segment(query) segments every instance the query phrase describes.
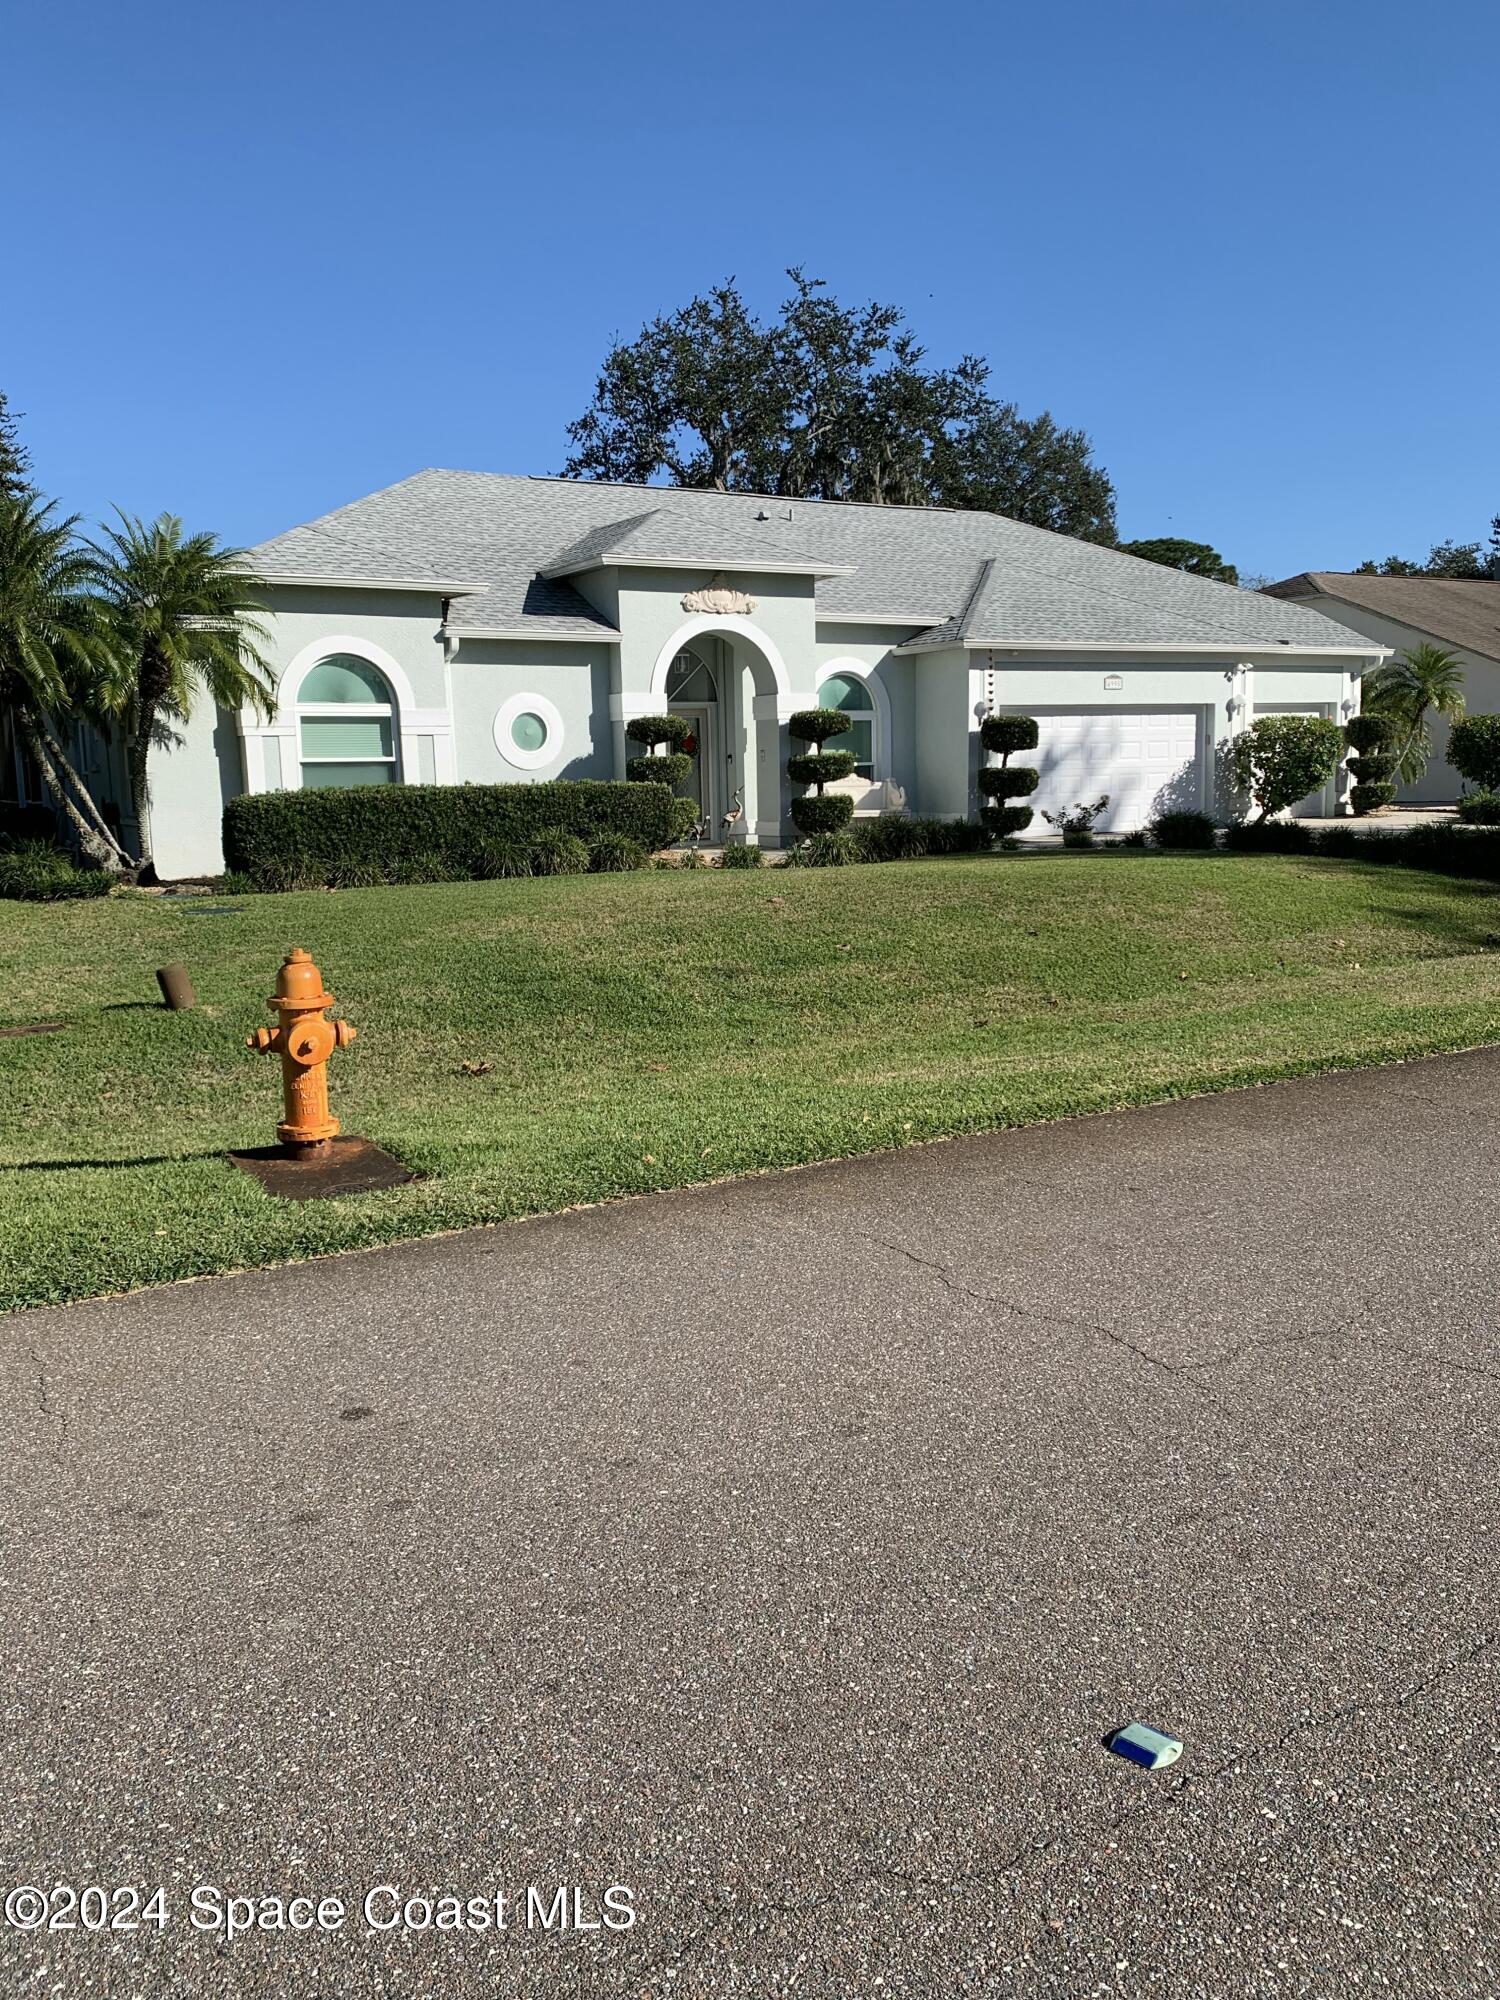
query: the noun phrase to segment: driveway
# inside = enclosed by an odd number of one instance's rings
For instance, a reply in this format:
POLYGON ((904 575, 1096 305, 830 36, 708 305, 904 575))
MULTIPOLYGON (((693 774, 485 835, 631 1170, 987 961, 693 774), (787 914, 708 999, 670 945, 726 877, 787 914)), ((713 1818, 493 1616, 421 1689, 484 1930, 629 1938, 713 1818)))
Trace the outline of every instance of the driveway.
POLYGON ((134 1885, 163 1897, 138 1930, 0 1931, 5 1995, 1174 1995, 1481 1995, 1500 1988, 1496 1414, 1500 1414, 1500 1053, 1478 1053, 970 1140, 0 1321, 6 1884, 134 1885), (1184 1739, 1180 1763, 1150 1775, 1104 1752, 1101 1734, 1135 1717, 1184 1739), (313 1928, 224 1933, 231 1893, 273 1924, 293 1907, 313 1928))

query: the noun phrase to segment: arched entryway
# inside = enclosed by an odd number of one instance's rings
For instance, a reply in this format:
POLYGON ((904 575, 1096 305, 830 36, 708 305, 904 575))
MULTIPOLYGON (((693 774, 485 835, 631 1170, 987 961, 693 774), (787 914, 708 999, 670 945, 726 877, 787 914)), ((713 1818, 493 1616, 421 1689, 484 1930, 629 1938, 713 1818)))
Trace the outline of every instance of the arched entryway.
POLYGON ((651 707, 685 714, 699 729, 697 763, 689 789, 701 800, 712 823, 711 842, 749 840, 773 846, 781 842, 786 821, 786 719, 796 705, 785 663, 774 643, 746 617, 702 615, 689 619, 660 650, 652 677, 651 707))

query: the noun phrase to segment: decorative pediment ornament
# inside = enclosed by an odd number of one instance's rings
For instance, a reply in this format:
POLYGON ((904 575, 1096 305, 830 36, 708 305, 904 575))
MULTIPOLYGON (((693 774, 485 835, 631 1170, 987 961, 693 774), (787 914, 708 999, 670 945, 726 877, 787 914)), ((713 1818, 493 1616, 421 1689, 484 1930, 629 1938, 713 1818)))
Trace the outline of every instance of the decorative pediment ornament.
POLYGON ((750 616, 756 611, 756 601, 748 595, 725 585, 717 573, 708 587, 687 593, 680 601, 683 612, 725 616, 731 615, 750 616))

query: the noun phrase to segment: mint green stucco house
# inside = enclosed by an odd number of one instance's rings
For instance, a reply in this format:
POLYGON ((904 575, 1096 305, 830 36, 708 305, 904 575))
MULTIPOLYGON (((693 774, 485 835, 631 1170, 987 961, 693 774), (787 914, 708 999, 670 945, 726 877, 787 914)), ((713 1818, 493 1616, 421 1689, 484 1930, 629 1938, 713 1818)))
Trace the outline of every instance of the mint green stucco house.
POLYGON ((1314 609, 1213 583, 992 515, 430 470, 270 540, 254 552, 267 586, 279 705, 274 717, 202 713, 152 762, 153 844, 163 877, 210 873, 221 867, 220 812, 235 793, 354 783, 488 783, 624 776, 629 719, 672 707, 694 725, 693 791, 714 830, 776 846, 791 836, 787 719, 797 708, 835 704, 851 714, 855 810, 967 819, 977 810, 978 720, 992 708, 1037 715, 1042 808, 1110 794, 1105 830, 1128 830, 1166 803, 1221 810, 1217 752, 1259 712, 1307 711, 1343 719, 1357 707, 1359 674, 1382 655, 1372 642, 1314 609))

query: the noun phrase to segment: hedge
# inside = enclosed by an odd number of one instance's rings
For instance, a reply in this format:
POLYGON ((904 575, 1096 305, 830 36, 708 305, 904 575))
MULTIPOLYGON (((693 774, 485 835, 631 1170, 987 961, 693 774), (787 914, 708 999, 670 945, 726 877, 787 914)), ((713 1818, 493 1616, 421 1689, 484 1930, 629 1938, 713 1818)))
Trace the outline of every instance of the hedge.
POLYGON ((223 818, 226 867, 237 874, 292 876, 306 882, 338 880, 352 869, 369 869, 379 880, 409 879, 412 868, 442 867, 451 879, 493 873, 484 858, 498 849, 529 846, 545 835, 567 833, 590 845, 610 835, 624 836, 654 851, 683 836, 696 811, 694 801, 676 798, 664 784, 561 780, 533 784, 372 786, 238 796, 227 803, 223 818))
POLYGON ((1424 823, 1389 834, 1360 833, 1351 823, 1316 830, 1300 822, 1266 821, 1233 824, 1225 832, 1225 845, 1233 851, 1314 855, 1377 864, 1405 866, 1474 879, 1500 880, 1500 829, 1460 826, 1449 823, 1424 823))
POLYGON ((1448 764, 1484 792, 1500 789, 1500 714, 1479 713, 1467 716, 1453 724, 1450 733, 1447 754, 1448 764))

